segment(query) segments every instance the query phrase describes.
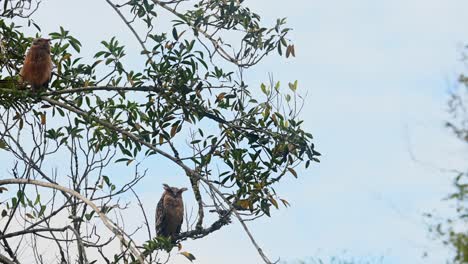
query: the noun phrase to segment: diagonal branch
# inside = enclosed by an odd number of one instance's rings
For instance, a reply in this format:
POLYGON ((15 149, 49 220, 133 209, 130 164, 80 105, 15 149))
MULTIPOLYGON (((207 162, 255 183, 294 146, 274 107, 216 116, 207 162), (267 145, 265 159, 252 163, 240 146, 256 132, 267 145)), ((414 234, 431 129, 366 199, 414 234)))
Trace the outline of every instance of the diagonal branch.
POLYGON ((131 24, 120 11, 117 6, 113 4, 110 0, 105 0, 115 11, 124 22, 131 31, 141 46, 148 59, 148 61, 152 61, 152 59, 149 54, 151 52, 149 52, 144 44, 143 40, 140 37, 134 28, 131 24))
POLYGON ((194 30, 200 33, 211 42, 214 47, 216 52, 223 58, 230 62, 231 62, 240 67, 245 66, 236 59, 230 55, 227 51, 225 51, 218 41, 213 38, 208 32, 204 30, 199 27, 196 27, 185 18, 184 15, 178 12, 177 11, 166 4, 158 0, 152 0, 152 2, 160 6, 173 14, 181 19, 189 26, 194 30))
POLYGON ((194 170, 189 167, 180 160, 173 156, 136 136, 132 133, 114 125, 95 116, 89 113, 77 109, 73 107, 45 96, 41 96, 41 99, 50 103, 54 105, 59 106, 77 114, 85 117, 89 118, 99 124, 109 129, 127 136, 127 137, 143 145, 167 158, 181 167, 185 172, 187 176, 191 178, 200 180, 207 184, 211 190, 212 190, 227 204, 241 224, 244 230, 247 234, 252 243, 257 250, 259 254, 265 262, 265 263, 270 264, 272 263, 264 253, 254 238, 252 234, 237 210, 231 202, 223 195, 221 191, 214 186, 208 179, 203 178, 201 174, 194 170))
POLYGON ((104 225, 114 234, 118 237, 123 245, 127 246, 135 257, 137 257, 140 263, 146 263, 143 261, 142 254, 131 244, 135 244, 133 240, 130 237, 128 242, 125 238, 125 235, 116 224, 111 221, 105 214, 101 212, 99 208, 91 201, 74 190, 55 184, 40 181, 36 180, 26 179, 0 179, 0 185, 23 184, 27 184, 34 185, 57 190, 67 193, 77 198, 85 203, 95 211, 101 220, 104 225))
POLYGON ((219 212, 222 214, 218 220, 212 223, 210 227, 203 229, 198 229, 181 233, 174 239, 177 241, 181 241, 185 240, 189 238, 196 239, 204 237, 211 233, 212 233, 220 229, 225 225, 229 224, 231 222, 230 217, 232 213, 228 211, 224 211, 226 212, 219 212))
POLYGON ((125 130, 95 116, 91 114, 68 105, 45 96, 41 96, 41 99, 54 105, 59 106, 81 116, 89 118, 95 122, 109 129, 119 133, 127 136, 131 139, 142 144, 143 145, 151 149, 157 153, 165 157, 174 162, 183 168, 186 172, 191 173, 191 169, 180 160, 172 156, 166 152, 139 138, 132 133, 125 130))

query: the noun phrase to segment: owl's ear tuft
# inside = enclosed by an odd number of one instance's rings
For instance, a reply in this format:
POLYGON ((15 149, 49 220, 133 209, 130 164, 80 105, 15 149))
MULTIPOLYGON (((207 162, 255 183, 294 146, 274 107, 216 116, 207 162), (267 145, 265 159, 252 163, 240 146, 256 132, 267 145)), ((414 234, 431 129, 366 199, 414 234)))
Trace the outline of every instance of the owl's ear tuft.
POLYGON ((163 186, 164 190, 169 191, 171 191, 171 187, 166 184, 163 184, 163 186))
POLYGON ((184 187, 179 189, 179 193, 181 193, 188 190, 188 189, 184 187))

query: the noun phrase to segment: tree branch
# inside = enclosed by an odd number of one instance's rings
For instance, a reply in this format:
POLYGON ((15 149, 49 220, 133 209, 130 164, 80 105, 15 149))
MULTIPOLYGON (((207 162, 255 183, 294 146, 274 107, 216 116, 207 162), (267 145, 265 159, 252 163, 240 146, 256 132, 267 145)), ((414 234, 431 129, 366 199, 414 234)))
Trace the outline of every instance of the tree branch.
POLYGON ((231 222, 230 217, 232 213, 227 211, 225 212, 220 212, 224 214, 219 216, 221 217, 216 221, 209 227, 204 229, 198 229, 181 233, 175 237, 176 242, 177 241, 181 241, 185 240, 189 238, 196 239, 204 237, 220 229, 225 225, 229 224, 231 222))
POLYGON ((63 232, 67 230, 68 229, 72 231, 74 233, 78 243, 78 250, 80 257, 84 262, 84 263, 88 263, 83 243, 81 239, 81 238, 76 230, 70 226, 66 226, 62 228, 42 228, 34 229, 22 230, 2 235, 0 235, 0 239, 4 239, 23 235, 28 234, 34 234, 42 232, 63 232))
POLYGON ((230 62, 231 62, 240 67, 245 66, 223 49, 223 48, 208 32, 204 30, 199 27, 196 27, 193 25, 188 21, 186 19, 183 15, 159 0, 152 0, 152 2, 160 6, 186 22, 186 24, 192 28, 194 30, 200 33, 209 40, 210 40, 215 49, 216 52, 223 58, 230 62))
POLYGON ((88 199, 77 192, 59 185, 40 181, 28 179, 4 179, 0 181, 0 185, 21 184, 27 184, 39 186, 47 188, 55 189, 60 191, 65 192, 77 198, 85 203, 89 206, 96 212, 103 223, 109 230, 119 238, 122 244, 129 248, 132 253, 139 259, 140 263, 145 263, 139 250, 130 244, 135 244, 131 238, 128 239, 131 240, 127 242, 124 234, 117 225, 110 220, 104 213, 102 213, 96 205, 88 199))
POLYGON ((187 176, 192 178, 199 179, 209 186, 214 192, 218 194, 234 213, 237 218, 241 224, 244 230, 262 258, 267 264, 271 264, 272 263, 268 258, 263 252, 256 241, 245 223, 232 203, 224 197, 220 190, 219 190, 208 180, 204 178, 197 172, 186 165, 180 160, 163 151, 149 143, 139 138, 132 133, 115 126, 110 123, 83 111, 74 108, 70 106, 52 99, 45 96, 40 96, 43 100, 55 105, 60 106, 66 109, 75 113, 89 118, 105 127, 117 132, 125 135, 131 139, 145 146, 167 158, 172 161, 178 165, 186 172, 187 176))
POLYGON ((144 43, 136 31, 132 26, 131 24, 120 11, 110 0, 106 0, 106 1, 115 11, 124 22, 131 31, 137 40, 139 42, 149 61, 152 61, 151 56, 150 58, 149 52, 144 44, 144 43))

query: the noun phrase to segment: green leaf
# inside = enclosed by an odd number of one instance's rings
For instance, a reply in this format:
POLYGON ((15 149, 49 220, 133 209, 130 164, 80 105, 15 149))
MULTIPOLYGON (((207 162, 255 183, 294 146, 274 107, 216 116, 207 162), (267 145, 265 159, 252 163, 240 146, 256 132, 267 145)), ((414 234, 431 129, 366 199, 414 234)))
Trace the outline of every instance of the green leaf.
POLYGON ((75 51, 80 52, 80 48, 81 44, 79 41, 72 37, 71 37, 69 41, 70 45, 72 46, 75 51))
POLYGON ((44 213, 46 209, 46 205, 42 205, 39 213, 38 217, 41 217, 44 213))
POLYGON ((294 83, 289 83, 288 85, 290 89, 294 92, 296 92, 298 83, 297 79, 294 83))
POLYGON ((267 89, 265 84, 262 83, 261 86, 261 91, 266 95, 268 95, 267 89))
POLYGON ((283 47, 279 44, 278 43, 277 47, 279 55, 282 56, 282 48, 280 47, 283 47))
POLYGON ((108 176, 104 175, 102 177, 107 186, 110 186, 111 184, 108 176))
POLYGON ((37 205, 40 201, 40 195, 39 193, 36 197, 34 204, 35 205, 37 205))
POLYGON ((176 27, 173 27, 172 34, 175 40, 178 40, 179 38, 176 27))
POLYGON ((92 211, 89 213, 85 214, 85 218, 89 221, 93 216, 95 212, 96 211, 92 211))
POLYGON ((275 87, 274 87, 277 92, 279 91, 280 86, 280 82, 278 82, 280 81, 276 82, 275 87))

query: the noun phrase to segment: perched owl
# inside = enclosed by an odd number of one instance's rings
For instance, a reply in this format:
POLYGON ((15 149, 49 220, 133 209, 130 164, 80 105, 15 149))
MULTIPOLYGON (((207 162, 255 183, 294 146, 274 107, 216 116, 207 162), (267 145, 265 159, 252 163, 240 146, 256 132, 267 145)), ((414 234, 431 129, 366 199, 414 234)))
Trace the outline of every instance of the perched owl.
POLYGON ((44 87, 47 87, 49 81, 51 77, 52 67, 52 63, 50 55, 50 44, 49 39, 38 38, 34 39, 32 45, 26 55, 24 62, 23 67, 20 72, 21 79, 31 85, 33 90, 37 90, 44 87))
POLYGON ((182 193, 188 189, 186 188, 181 188, 171 187, 166 184, 163 184, 164 192, 158 203, 156 210, 156 232, 158 236, 162 236, 169 237, 172 239, 178 234, 179 234, 183 220, 184 214, 184 208, 183 204, 182 193))

